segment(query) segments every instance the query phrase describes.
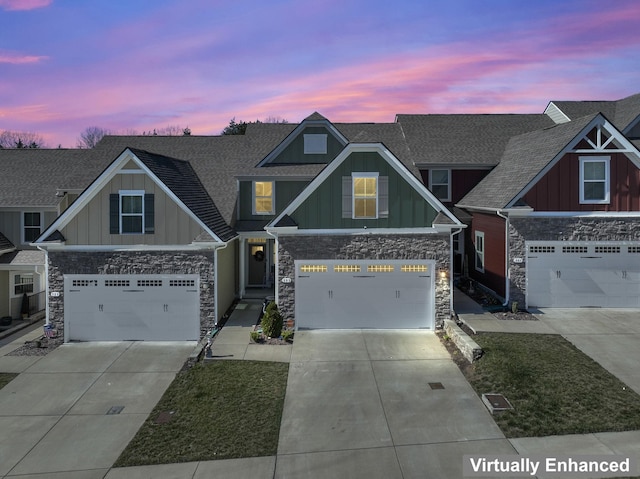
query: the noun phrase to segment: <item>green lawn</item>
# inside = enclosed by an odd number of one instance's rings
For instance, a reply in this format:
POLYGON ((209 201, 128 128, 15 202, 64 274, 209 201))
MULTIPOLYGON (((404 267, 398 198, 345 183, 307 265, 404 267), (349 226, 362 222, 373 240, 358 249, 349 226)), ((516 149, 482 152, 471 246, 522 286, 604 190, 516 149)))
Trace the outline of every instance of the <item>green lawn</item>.
POLYGON ((19 374, 11 373, 0 373, 0 390, 19 374))
POLYGON ((141 428, 117 461, 115 466, 126 466, 276 455, 289 365, 285 363, 223 360, 199 364, 189 370, 178 375, 141 428), (156 420, 162 412, 171 418, 168 422, 160 424, 156 420))
POLYGON ((640 430, 640 396, 563 338, 556 335, 482 333, 472 337, 486 353, 479 361, 464 369, 465 375, 478 394, 489 393, 500 393, 505 395, 516 409, 494 416, 497 423, 507 437, 541 436, 629 430, 640 430))

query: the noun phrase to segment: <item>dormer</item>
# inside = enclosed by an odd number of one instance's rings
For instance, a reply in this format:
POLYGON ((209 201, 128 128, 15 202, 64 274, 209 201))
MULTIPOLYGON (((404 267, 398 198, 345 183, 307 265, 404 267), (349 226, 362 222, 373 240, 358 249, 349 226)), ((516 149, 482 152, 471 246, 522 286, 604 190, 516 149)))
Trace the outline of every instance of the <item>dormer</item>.
POLYGON ((344 148, 348 142, 347 138, 327 119, 315 111, 314 113, 301 122, 284 140, 256 166, 261 167, 301 164, 326 164, 332 161, 344 148))

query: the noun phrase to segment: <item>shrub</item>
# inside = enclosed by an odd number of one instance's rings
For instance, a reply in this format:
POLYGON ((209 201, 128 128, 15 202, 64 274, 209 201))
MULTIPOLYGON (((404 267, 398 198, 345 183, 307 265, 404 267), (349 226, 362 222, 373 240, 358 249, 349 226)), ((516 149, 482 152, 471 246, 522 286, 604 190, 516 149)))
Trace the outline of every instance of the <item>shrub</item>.
POLYGON ((294 335, 294 331, 290 329, 289 329, 282 331, 282 336, 283 340, 290 342, 293 340, 294 335))
POLYGON ((251 331, 250 333, 250 337, 251 341, 255 342, 259 342, 261 338, 261 336, 259 332, 257 331, 251 331))
POLYGON ((277 338, 281 335, 283 327, 283 318, 277 307, 276 303, 272 302, 267 307, 261 322, 263 333, 266 337, 273 338, 277 338))

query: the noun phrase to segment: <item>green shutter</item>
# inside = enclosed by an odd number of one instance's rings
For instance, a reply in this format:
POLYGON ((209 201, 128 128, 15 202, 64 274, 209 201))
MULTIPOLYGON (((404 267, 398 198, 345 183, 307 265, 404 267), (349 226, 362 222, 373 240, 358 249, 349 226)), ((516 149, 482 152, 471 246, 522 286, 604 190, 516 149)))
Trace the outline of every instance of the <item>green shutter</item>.
POLYGON ((154 234, 154 194, 144 194, 144 214, 145 234, 154 234))
POLYGON ((120 234, 119 213, 119 194, 110 194, 109 198, 110 210, 110 234, 120 234))
POLYGON ((389 214, 389 205, 388 182, 389 178, 386 176, 380 176, 378 179, 378 218, 388 218, 389 214))
POLYGON ((342 218, 352 218, 352 180, 351 176, 342 176, 342 218))

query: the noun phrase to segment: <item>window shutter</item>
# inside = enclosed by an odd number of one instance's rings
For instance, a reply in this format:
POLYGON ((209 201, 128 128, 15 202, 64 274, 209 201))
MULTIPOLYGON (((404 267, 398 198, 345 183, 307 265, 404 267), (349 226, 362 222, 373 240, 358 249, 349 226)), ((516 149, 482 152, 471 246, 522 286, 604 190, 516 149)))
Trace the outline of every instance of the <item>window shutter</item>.
POLYGON ((155 232, 154 229, 154 194, 144 194, 144 224, 145 234, 152 234, 155 232))
POLYGON ((109 198, 110 210, 110 234, 120 234, 119 213, 119 203, 120 203, 118 194, 110 194, 109 198))
POLYGON ((352 178, 349 176, 342 176, 342 218, 352 218, 352 178))
POLYGON ((388 177, 386 176, 380 176, 378 179, 378 218, 388 218, 389 214, 389 210, 388 177))

